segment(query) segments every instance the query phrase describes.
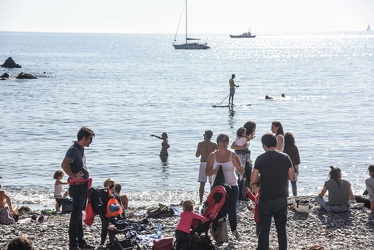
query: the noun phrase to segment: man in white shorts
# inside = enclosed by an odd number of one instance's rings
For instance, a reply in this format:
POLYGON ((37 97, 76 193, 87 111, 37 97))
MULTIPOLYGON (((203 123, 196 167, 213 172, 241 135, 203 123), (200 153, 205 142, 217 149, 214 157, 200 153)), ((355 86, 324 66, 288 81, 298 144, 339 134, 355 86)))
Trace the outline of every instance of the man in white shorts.
MULTIPOLYGON (((204 191, 205 183, 207 182, 208 178, 206 174, 206 168, 207 160, 211 152, 215 151, 218 147, 217 144, 210 141, 212 137, 213 133, 211 130, 206 130, 203 136, 204 136, 204 141, 199 142, 197 148, 196 153, 196 157, 200 157, 201 156, 200 160, 200 164, 198 182, 200 182, 199 194, 200 200, 200 204, 202 204, 203 200, 204 191)), ((211 176, 209 176, 209 181, 211 184, 211 176)))

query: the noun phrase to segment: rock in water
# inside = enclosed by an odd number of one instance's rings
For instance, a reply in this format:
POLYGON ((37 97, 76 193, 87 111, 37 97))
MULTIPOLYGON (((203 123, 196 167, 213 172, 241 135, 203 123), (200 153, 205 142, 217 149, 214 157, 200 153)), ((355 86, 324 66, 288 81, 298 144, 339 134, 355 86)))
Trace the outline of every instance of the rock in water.
POLYGON ((13 59, 10 57, 4 62, 5 63, 1 65, 1 67, 12 68, 21 68, 21 65, 15 63, 13 59))
POLYGON ((20 79, 35 79, 38 78, 33 75, 29 73, 24 73, 22 72, 15 78, 20 79))

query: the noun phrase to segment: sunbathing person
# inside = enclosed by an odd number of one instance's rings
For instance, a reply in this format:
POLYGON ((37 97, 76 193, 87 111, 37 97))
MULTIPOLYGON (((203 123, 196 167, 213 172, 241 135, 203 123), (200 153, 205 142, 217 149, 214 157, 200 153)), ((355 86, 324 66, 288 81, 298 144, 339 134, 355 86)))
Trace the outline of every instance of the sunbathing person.
POLYGON ((0 190, 0 224, 4 224, 7 225, 15 223, 15 218, 18 214, 18 206, 13 209, 10 197, 8 195, 5 190, 1 189, 0 190))
POLYGON ((121 185, 119 184, 115 184, 115 193, 120 197, 123 208, 123 209, 127 209, 128 207, 128 198, 125 194, 121 195, 120 196, 121 189, 121 185))

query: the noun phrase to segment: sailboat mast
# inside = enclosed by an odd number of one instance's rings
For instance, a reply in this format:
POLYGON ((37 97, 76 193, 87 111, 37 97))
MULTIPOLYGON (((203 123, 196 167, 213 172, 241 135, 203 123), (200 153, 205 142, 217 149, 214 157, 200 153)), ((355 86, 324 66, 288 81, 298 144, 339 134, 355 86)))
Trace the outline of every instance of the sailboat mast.
POLYGON ((187 39, 188 41, 187 34, 187 0, 186 1, 186 45, 187 43, 187 39))

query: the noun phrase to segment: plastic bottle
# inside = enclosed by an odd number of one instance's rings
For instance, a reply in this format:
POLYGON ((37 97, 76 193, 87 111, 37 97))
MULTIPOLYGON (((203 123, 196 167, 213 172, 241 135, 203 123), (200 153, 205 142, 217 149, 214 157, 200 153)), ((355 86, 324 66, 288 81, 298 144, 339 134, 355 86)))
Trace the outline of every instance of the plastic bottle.
POLYGON ((160 239, 162 235, 162 225, 160 222, 157 226, 157 228, 156 235, 158 239, 160 239))

